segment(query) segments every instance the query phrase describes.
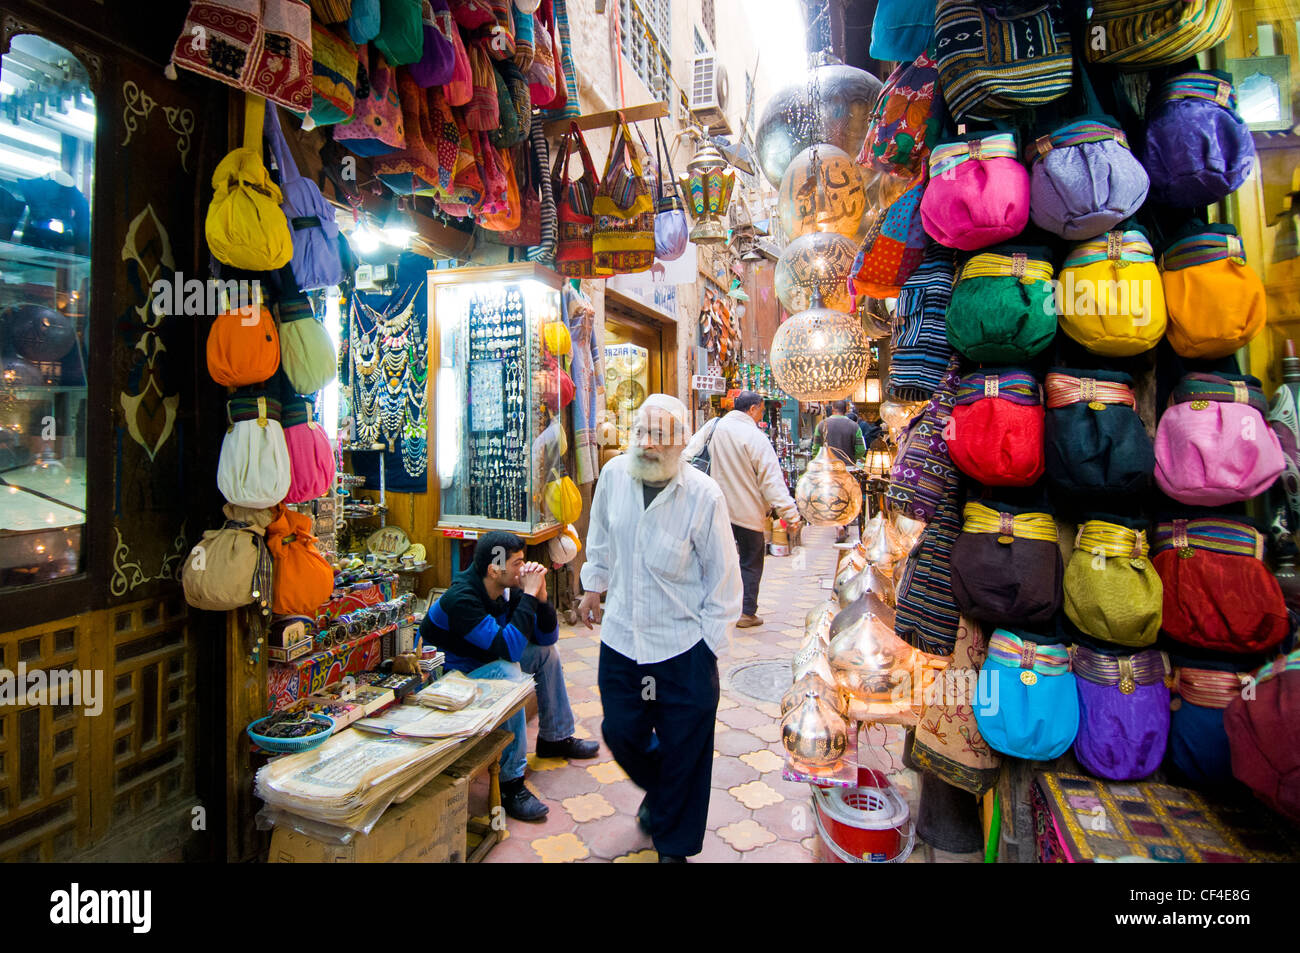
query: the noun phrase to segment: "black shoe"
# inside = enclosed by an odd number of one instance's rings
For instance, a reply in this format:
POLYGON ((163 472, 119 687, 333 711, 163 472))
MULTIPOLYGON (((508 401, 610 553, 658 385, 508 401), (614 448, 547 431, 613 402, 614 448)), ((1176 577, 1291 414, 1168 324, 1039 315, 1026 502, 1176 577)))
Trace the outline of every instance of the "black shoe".
POLYGON ((581 740, 571 736, 560 741, 548 741, 538 738, 536 745, 535 754, 539 758, 591 759, 597 756, 599 752, 599 743, 593 740, 581 740))
POLYGON ((649 835, 652 833, 650 823, 648 803, 648 793, 643 799, 637 811, 636 817, 638 825, 643 833, 649 835))
POLYGON ((682 856, 660 854, 658 857, 658 863, 687 863, 687 859, 682 856))
POLYGON ((527 822, 543 821, 550 809, 526 787, 522 778, 515 780, 501 783, 502 804, 508 816, 514 819, 527 822))

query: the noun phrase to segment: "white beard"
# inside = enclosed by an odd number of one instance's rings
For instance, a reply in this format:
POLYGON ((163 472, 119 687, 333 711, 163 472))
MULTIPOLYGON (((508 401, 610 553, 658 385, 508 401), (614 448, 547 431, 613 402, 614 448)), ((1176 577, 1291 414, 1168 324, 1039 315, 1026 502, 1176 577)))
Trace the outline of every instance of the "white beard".
POLYGON ((628 460, 627 470, 632 477, 643 482, 658 484, 666 483, 676 475, 681 465, 681 448, 660 452, 660 459, 656 461, 646 459, 639 447, 632 446, 627 450, 628 460))

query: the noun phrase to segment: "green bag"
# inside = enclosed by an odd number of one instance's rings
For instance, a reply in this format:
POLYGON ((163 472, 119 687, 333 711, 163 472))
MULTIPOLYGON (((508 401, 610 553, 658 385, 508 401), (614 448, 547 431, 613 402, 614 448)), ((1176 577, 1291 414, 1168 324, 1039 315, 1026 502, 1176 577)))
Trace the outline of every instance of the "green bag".
POLYGON ((970 258, 960 270, 945 317, 948 340, 954 349, 971 361, 1016 364, 1026 361, 1046 348, 1052 341, 1058 326, 1050 257, 1046 248, 1004 245, 995 247, 970 258))
POLYGON ((423 54, 424 31, 421 0, 381 0, 380 30, 373 42, 392 67, 418 62, 423 54))
POLYGON ((1162 619, 1163 589, 1161 580, 1150 560, 1144 527, 1139 522, 1128 525, 1114 521, 1095 519, 1081 525, 1075 538, 1075 548, 1063 575, 1064 607, 1067 618, 1085 635, 1107 642, 1134 648, 1144 648, 1156 642, 1162 619))

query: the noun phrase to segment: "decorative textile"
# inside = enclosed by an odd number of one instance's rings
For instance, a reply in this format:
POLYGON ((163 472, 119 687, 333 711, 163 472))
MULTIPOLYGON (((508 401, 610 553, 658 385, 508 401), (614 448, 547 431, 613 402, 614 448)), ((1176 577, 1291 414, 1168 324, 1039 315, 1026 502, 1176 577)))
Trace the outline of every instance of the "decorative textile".
POLYGON ((575 476, 578 484, 593 483, 598 476, 600 447, 597 440, 598 413, 604 406, 604 385, 600 352, 594 332, 595 311, 587 296, 567 285, 563 292, 564 321, 569 330, 572 342, 571 375, 575 390, 573 416, 575 476))
POLYGON ((900 64, 888 77, 874 106, 866 138, 858 158, 860 164, 877 171, 909 179, 924 174, 930 149, 939 133, 942 120, 942 101, 939 89, 937 63, 923 51, 912 62, 900 64))
MULTIPOLYGON (((576 69, 571 55, 572 45, 566 0, 554 0, 552 4, 555 32, 558 45, 554 52, 557 63, 557 74, 562 73, 565 102, 558 109, 554 108, 544 113, 544 121, 566 118, 575 118, 581 114, 576 69)), ((557 89, 557 98, 561 91, 557 89)))
POLYGON ((1145 0, 1136 4, 1131 0, 1094 0, 1088 30, 1100 32, 1099 41, 1087 45, 1087 55, 1090 62, 1122 65, 1142 69, 1179 63, 1217 45, 1226 38, 1231 29, 1233 8, 1231 0, 1145 0))
POLYGON ((1046 378, 1047 408, 1054 409, 1082 402, 1093 402, 1105 404, 1121 404, 1135 409, 1136 401, 1130 384, 1124 381, 1099 379, 1094 377, 1077 377, 1061 372, 1050 372, 1046 378))
POLYGON ((1048 513, 1015 513, 998 511, 977 502, 970 502, 965 507, 962 531, 969 533, 989 533, 1029 540, 1049 541, 1055 543, 1059 537, 1057 523, 1048 513))
POLYGON ((1161 861, 1203 863, 1300 861, 1300 837, 1250 803, 1216 801, 1197 791, 1157 782, 1117 783, 1074 774, 1043 773, 1031 787, 1040 860, 1062 863, 1113 861, 1132 856, 1161 861))
MULTIPOLYGON (((952 547, 960 531, 957 495, 959 477, 949 467, 947 484, 943 486, 935 509, 905 567, 897 587, 895 632, 901 638, 925 652, 941 656, 955 653, 955 645, 960 636, 961 617, 952 593, 951 574, 952 547)), ((971 659, 971 668, 978 664, 971 659)))
POLYGON ((927 239, 920 217, 919 208, 926 180, 921 176, 892 204, 879 212, 870 228, 850 270, 849 289, 854 296, 865 295, 878 298, 895 297, 921 262, 927 239))
POLYGON ((954 285, 954 251, 932 240, 927 245, 922 262, 898 293, 893 321, 887 389, 891 398, 902 400, 927 400, 940 385, 953 353, 947 338, 944 320, 954 285))
POLYGON ((911 518, 928 521, 948 494, 950 481, 955 473, 944 433, 951 418, 958 383, 957 362, 955 354, 943 381, 921 413, 909 424, 900 441, 886 498, 911 518))

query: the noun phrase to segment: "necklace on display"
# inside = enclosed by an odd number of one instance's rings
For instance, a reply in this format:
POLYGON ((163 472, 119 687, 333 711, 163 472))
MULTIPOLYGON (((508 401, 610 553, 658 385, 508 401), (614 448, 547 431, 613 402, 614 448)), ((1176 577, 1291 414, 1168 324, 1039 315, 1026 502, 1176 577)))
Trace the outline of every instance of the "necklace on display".
POLYGON ((379 345, 380 329, 377 323, 367 330, 362 327, 359 297, 353 295, 349 326, 349 347, 352 370, 353 396, 352 402, 355 424, 355 440, 358 445, 368 447, 377 442, 380 432, 379 409, 383 379, 379 369, 380 360, 379 345))

